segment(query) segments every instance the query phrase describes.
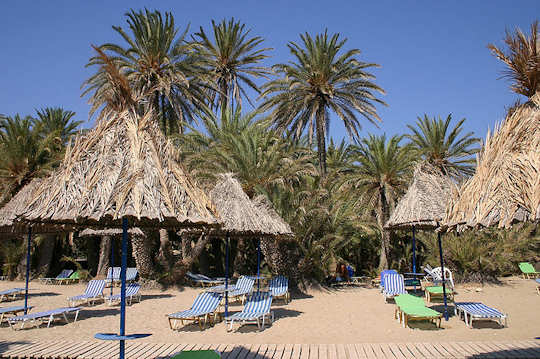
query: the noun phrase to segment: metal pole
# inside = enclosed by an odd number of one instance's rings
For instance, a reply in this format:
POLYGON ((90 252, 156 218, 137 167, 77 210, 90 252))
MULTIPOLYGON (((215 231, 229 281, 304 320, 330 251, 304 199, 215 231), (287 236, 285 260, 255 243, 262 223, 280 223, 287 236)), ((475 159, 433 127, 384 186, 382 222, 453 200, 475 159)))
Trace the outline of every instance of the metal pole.
POLYGON ((260 265, 261 247, 261 240, 259 236, 257 251, 257 292, 259 292, 260 288, 260 265))
MULTIPOLYGON (((125 314, 126 300, 126 278, 127 256, 128 227, 128 220, 124 217, 122 220, 122 243, 121 266, 121 299, 120 332, 120 336, 125 336, 125 320, 126 312, 125 314)), ((120 340, 120 354, 119 359, 125 359, 125 340, 120 340)))
POLYGON ((230 237, 229 232, 227 232, 226 237, 226 253, 225 274, 225 318, 227 318, 228 314, 228 289, 229 269, 229 241, 230 237))
POLYGON ((26 315, 28 311, 28 295, 29 287, 30 265, 31 243, 32 231, 31 226, 29 226, 28 229, 27 249, 26 266, 26 278, 25 291, 24 314, 26 315))
MULTIPOLYGON (((415 273, 416 273, 416 245, 415 230, 415 226, 413 226, 412 229, 412 250, 413 254, 412 261, 412 272, 415 273)), ((416 275, 413 275, 414 292, 415 291, 416 293, 416 275)))
POLYGON ((441 233, 440 231, 437 233, 438 237, 438 243, 439 249, 440 261, 442 276, 443 297, 444 303, 444 316, 446 321, 448 321, 449 317, 448 313, 447 302, 446 290, 445 279, 444 262, 443 258, 442 245, 441 237, 441 233))

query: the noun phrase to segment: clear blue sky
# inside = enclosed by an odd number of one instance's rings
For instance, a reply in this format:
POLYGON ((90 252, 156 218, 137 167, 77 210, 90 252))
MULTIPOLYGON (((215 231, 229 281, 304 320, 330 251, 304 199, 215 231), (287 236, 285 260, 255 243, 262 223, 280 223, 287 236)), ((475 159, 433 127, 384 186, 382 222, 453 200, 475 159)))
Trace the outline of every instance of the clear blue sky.
MULTIPOLYGON (((348 1, 72 1, 18 1, 5 1, 2 5, 1 55, 0 114, 34 114, 34 109, 46 106, 59 106, 75 111, 78 119, 87 121, 89 107, 81 94, 80 85, 92 72, 84 67, 92 53, 90 45, 108 42, 121 42, 111 25, 125 26, 125 12, 131 8, 138 9, 145 7, 172 12, 178 25, 191 24, 191 30, 209 26, 211 19, 219 20, 233 16, 245 22, 252 32, 265 38, 267 46, 274 48, 269 64, 291 60, 286 45, 287 41, 298 40, 300 32, 316 33, 328 28, 330 32, 338 32, 349 39, 347 46, 362 50, 361 60, 380 64, 382 68, 373 70, 377 82, 388 93, 383 98, 390 106, 378 108, 383 121, 379 129, 366 122, 362 133, 373 132, 399 133, 406 131, 406 124, 412 124, 418 115, 426 114, 445 116, 451 112, 455 119, 467 117, 466 126, 480 137, 485 137, 486 130, 502 119, 505 107, 518 97, 509 91, 507 80, 498 80, 504 66, 490 54, 486 46, 490 41, 501 45, 505 29, 518 26, 528 33, 531 24, 540 13, 540 1, 348 1)), ((346 135, 343 126, 333 120, 331 134, 336 139, 346 135)))

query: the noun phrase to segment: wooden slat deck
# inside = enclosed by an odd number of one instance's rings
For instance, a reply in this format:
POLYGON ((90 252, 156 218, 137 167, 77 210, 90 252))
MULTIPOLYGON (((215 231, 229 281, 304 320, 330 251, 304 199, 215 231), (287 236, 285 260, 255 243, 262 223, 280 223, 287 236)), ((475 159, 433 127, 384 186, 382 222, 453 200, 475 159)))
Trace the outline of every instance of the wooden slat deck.
MULTIPOLYGON (((388 359, 433 358, 540 358, 540 340, 521 340, 523 341, 479 342, 400 343, 323 344, 196 344, 127 342, 126 347, 126 358, 135 359, 166 359, 183 350, 216 350, 221 353, 223 359, 365 359, 369 358, 388 359)), ((112 359, 118 357, 118 343, 97 341, 85 342, 62 341, 24 342, 11 342, 0 341, 0 358, 8 358, 12 359, 27 358, 36 359, 40 358, 63 359, 112 359)))

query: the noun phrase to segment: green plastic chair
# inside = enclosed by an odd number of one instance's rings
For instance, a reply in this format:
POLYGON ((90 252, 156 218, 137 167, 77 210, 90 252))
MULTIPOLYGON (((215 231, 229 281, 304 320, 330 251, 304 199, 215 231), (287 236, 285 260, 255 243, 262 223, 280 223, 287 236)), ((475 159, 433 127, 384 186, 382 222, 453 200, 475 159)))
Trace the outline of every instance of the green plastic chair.
POLYGON ((527 262, 522 262, 518 264, 518 265, 522 273, 523 278, 527 278, 527 279, 531 278, 535 278, 540 275, 540 272, 536 271, 534 267, 531 263, 527 262))
POLYGON ((427 320, 431 322, 437 321, 437 325, 440 329, 442 314, 430 308, 426 307, 422 298, 407 294, 403 294, 394 298, 396 305, 395 318, 399 320, 406 328, 410 320, 427 320))
POLYGON ((213 350, 195 350, 193 351, 183 351, 180 353, 175 355, 170 359, 220 359, 221 355, 217 352, 213 350))

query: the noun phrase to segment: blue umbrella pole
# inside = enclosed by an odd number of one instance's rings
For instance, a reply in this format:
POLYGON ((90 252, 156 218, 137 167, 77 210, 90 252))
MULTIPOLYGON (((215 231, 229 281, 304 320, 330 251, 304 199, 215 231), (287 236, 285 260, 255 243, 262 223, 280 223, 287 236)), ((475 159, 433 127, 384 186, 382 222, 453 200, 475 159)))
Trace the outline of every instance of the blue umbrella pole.
MULTIPOLYGON (((120 324, 120 336, 125 336, 126 300, 126 279, 127 257, 128 226, 128 222, 127 218, 123 218, 122 221, 122 244, 121 267, 121 301, 120 324)), ((120 352, 119 359, 125 359, 125 340, 120 340, 120 352)))
POLYGON ((226 250, 225 248, 226 253, 225 266, 225 318, 227 318, 228 314, 228 290, 229 270, 229 241, 230 237, 228 232, 227 231, 226 238, 226 250))
POLYGON ((261 257, 261 240, 260 237, 258 241, 257 254, 257 292, 259 292, 260 288, 260 267, 261 257))
MULTIPOLYGON (((415 226, 413 226, 412 229, 412 250, 413 254, 412 259, 412 272, 415 273, 416 273, 416 245, 415 230, 415 226)), ((416 276, 414 276, 414 282, 413 280, 414 286, 414 290, 416 293, 416 276)))
POLYGON ((26 276, 25 291, 24 314, 26 315, 28 311, 28 295, 29 287, 30 265, 31 243, 32 232, 31 227, 29 225, 28 230, 27 248, 26 265, 26 276))
POLYGON ((446 286, 444 266, 443 254, 442 249, 441 233, 440 231, 437 233, 438 237, 438 243, 439 249, 440 261, 442 276, 443 297, 444 303, 444 316, 446 321, 448 321, 449 317, 448 312, 447 303, 446 286))

